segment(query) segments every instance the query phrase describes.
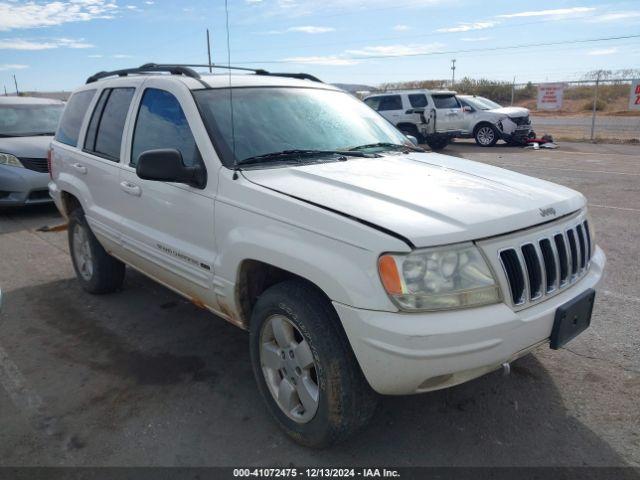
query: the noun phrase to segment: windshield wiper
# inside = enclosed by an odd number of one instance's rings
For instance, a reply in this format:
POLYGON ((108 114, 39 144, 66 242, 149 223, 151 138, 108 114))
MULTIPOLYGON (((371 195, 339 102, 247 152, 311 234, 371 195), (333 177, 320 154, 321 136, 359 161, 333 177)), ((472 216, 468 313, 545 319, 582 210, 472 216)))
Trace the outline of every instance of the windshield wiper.
POLYGON ((387 142, 379 142, 377 143, 367 144, 354 147, 350 148, 349 151, 356 151, 363 150, 371 148, 384 148, 388 149, 405 150, 409 150, 419 152, 425 151, 419 147, 406 145, 402 144, 398 144, 387 142))
POLYGON ((283 160, 290 159, 297 160, 304 157, 326 156, 333 155, 338 155, 342 157, 367 157, 371 156, 363 152, 352 151, 332 150, 297 149, 291 149, 254 156, 246 158, 237 162, 237 165, 243 165, 261 163, 265 161, 276 160, 282 159, 283 160))

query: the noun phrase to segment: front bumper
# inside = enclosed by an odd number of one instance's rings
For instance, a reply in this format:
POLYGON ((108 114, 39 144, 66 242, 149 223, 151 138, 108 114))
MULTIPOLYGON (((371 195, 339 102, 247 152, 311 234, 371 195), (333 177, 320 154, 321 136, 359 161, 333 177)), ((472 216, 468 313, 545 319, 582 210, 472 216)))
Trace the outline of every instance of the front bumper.
POLYGON ((359 309, 333 302, 364 375, 372 388, 382 394, 411 394, 450 387, 483 375, 527 353, 537 346, 547 341, 550 336, 556 309, 589 288, 595 288, 601 280, 606 256, 598 247, 592 259, 589 272, 573 286, 541 303, 516 312, 503 303, 487 306, 454 311, 426 313, 394 313, 359 309))
POLYGON ((35 204, 49 203, 53 200, 49 196, 47 187, 49 179, 48 173, 44 173, 38 172, 24 168, 19 168, 11 166, 0 166, 0 207, 15 206, 21 206, 35 204))

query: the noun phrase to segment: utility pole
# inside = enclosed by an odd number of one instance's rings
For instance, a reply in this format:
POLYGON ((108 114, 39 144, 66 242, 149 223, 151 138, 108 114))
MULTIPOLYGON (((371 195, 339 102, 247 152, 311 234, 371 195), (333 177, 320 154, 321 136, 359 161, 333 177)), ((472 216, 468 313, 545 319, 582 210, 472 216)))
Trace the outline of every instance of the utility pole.
POLYGON ((455 72, 456 66, 455 68, 456 59, 452 59, 451 61, 452 79, 452 88, 454 88, 455 82, 455 72))
POLYGON ((211 53, 210 44, 210 38, 209 29, 207 29, 206 32, 207 42, 208 62, 209 68, 209 72, 212 73, 211 53))
POLYGON ((13 77, 16 91, 16 95, 19 96, 19 91, 17 82, 15 74, 13 74, 13 77))
POLYGON ((515 81, 516 77, 514 75, 511 91, 511 106, 513 106, 514 100, 515 85, 515 81))
POLYGON ((597 76, 595 84, 593 103, 592 114, 591 130, 590 135, 590 141, 593 142, 595 134, 595 124, 597 107, 598 95, 598 87, 600 82, 602 70, 597 71, 597 76))

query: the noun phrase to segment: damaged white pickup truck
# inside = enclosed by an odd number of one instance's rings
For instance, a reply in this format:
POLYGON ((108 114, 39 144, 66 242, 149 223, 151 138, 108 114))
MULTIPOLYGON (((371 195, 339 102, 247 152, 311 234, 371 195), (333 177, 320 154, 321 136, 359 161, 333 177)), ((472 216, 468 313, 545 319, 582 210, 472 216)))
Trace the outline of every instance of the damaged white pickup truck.
POLYGON ((186 66, 150 66, 97 74, 71 95, 50 152, 50 194, 69 223, 69 249, 79 282, 89 293, 108 293, 121 289, 127 264, 242 329, 248 330, 252 366, 258 389, 275 421, 295 440, 308 446, 325 446, 345 438, 370 421, 378 394, 403 395, 447 388, 496 370, 543 344, 557 349, 589 327, 596 288, 604 270, 605 256, 596 243, 584 196, 568 188, 481 163, 422 151, 368 106, 336 88, 303 74, 200 75, 186 66))

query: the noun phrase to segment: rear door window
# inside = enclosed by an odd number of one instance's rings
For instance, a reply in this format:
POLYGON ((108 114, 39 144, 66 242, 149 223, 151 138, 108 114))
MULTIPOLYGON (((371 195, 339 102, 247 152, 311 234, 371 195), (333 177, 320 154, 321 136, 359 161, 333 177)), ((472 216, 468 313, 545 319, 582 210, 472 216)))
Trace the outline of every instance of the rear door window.
POLYGON ((408 97, 412 108, 423 108, 427 106, 428 104, 427 98, 425 94, 409 94, 408 97))
POLYGON ((449 109, 460 108, 458 101, 455 96, 449 95, 445 96, 433 96, 434 104, 437 109, 449 109))
POLYGON ((400 95, 391 95, 387 96, 381 97, 379 106, 378 110, 381 111, 398 110, 402 110, 402 101, 400 95))
POLYGON ((136 122, 132 147, 131 166, 136 166, 139 155, 148 150, 161 149, 174 149, 180 152, 185 166, 194 166, 201 163, 201 158, 192 133, 183 110, 178 100, 171 93, 159 89, 149 88, 144 92, 136 122))
POLYGON ((102 157, 116 162, 120 160, 120 155, 123 132, 128 112, 135 90, 134 88, 115 88, 103 91, 95 109, 88 128, 85 144, 85 150, 102 157))
POLYGON ((68 145, 77 146, 80 130, 86 113, 96 91, 94 90, 85 90, 72 95, 68 102, 61 119, 55 136, 55 140, 68 145))

